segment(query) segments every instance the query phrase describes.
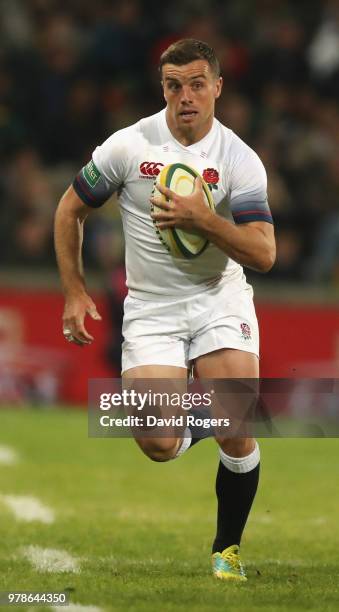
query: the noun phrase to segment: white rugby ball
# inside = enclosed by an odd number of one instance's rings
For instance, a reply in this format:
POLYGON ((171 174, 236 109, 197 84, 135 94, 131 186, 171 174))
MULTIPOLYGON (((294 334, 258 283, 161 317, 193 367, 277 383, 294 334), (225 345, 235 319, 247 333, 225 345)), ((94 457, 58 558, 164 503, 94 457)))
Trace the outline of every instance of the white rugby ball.
MULTIPOLYGON (((161 171, 157 176, 155 180, 152 195, 166 202, 166 197, 158 191, 157 186, 159 184, 170 189, 175 193, 182 196, 186 196, 191 195, 194 190, 195 178, 200 177, 203 189, 205 204, 214 212, 215 207, 212 195, 206 182, 196 170, 189 166, 181 163, 174 163, 163 167, 161 171)), ((177 228, 159 229, 155 220, 153 220, 156 232, 161 242, 173 256, 190 259, 199 256, 205 249, 209 242, 204 236, 194 232, 190 232, 177 228)), ((161 212, 162 209, 152 204, 151 208, 152 212, 161 212)))

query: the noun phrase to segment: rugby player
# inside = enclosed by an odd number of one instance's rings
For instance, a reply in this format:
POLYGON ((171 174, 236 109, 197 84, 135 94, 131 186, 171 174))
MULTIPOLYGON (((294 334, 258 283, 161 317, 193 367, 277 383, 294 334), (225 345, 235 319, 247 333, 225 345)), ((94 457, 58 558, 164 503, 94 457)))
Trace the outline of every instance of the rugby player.
MULTIPOLYGON (((124 306, 122 361, 122 376, 126 379, 153 378, 186 379, 192 363, 199 378, 257 378, 259 374, 259 338, 251 285, 247 284, 242 265, 261 272, 268 272, 275 260, 275 245, 273 224, 267 201, 267 182, 264 167, 254 151, 214 117, 215 103, 221 94, 222 86, 219 64, 214 52, 206 43, 192 39, 184 39, 171 45, 160 57, 160 72, 166 107, 159 112, 115 133, 94 150, 92 159, 79 173, 60 201, 55 218, 55 241, 57 257, 65 298, 63 333, 68 341, 83 345, 94 341, 85 326, 86 315, 100 319, 95 305, 87 292, 81 262, 82 226, 89 213, 104 204, 114 192, 118 192, 126 243, 126 263, 128 294, 124 306), (162 210, 151 215, 150 201, 154 178, 164 165, 180 161, 197 169, 210 185, 216 206, 216 215, 204 205, 201 181, 197 178, 192 196, 181 197, 164 188, 158 187, 170 202, 152 199, 162 210), (198 232, 209 240, 209 247, 196 259, 176 259, 169 254, 156 235, 153 220, 162 228, 175 227, 198 232)), ((216 482, 218 507, 216 534, 212 550, 212 568, 215 576, 226 580, 245 581, 246 576, 239 554, 240 540, 257 490, 260 460, 258 444, 253 438, 230 438, 218 436, 220 459, 216 482)), ((185 437, 139 438, 138 445, 154 461, 167 461, 182 455, 196 439, 186 430, 185 437)))

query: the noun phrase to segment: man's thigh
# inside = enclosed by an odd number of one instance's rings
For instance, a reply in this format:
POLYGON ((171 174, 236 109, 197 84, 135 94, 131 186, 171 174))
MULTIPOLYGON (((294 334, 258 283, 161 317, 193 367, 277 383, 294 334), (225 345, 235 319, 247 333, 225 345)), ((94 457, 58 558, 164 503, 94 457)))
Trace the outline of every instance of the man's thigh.
MULTIPOLYGON (((148 365, 142 365, 125 370, 122 376, 123 380, 123 387, 128 389, 135 388, 139 393, 146 394, 150 397, 157 397, 157 403, 152 405, 146 404, 139 414, 145 421, 149 415, 158 418, 170 418, 177 410, 170 405, 166 403, 167 393, 170 398, 174 394, 180 395, 186 391, 188 370, 182 367, 168 366, 153 364, 148 365), (165 398, 163 403, 161 398, 165 398)), ((143 426, 134 428, 133 433, 136 441, 145 454, 156 461, 166 461, 174 457, 181 444, 183 431, 178 431, 177 427, 169 425, 162 427, 147 427, 143 426)))
POLYGON ((222 378, 226 379, 233 378, 259 378, 259 361, 257 355, 253 353, 229 348, 223 348, 200 356, 195 359, 194 369, 196 374, 199 378, 222 378))
POLYGON ((187 384, 188 354, 189 349, 188 324, 183 314, 183 309, 180 301, 145 301, 128 296, 125 301, 123 330, 124 340, 122 347, 122 374, 124 387, 137 387, 139 392, 150 393, 153 397, 157 393, 154 405, 148 404, 139 413, 139 417, 144 417, 143 426, 146 420, 146 428, 139 427, 133 430, 134 437, 141 448, 148 456, 156 460, 166 460, 175 456, 176 451, 180 445, 183 432, 179 432, 177 427, 165 426, 162 430, 160 426, 148 427, 148 423, 156 417, 164 418, 173 416, 177 409, 163 404, 161 400, 166 397, 166 393, 185 393, 187 384))
POLYGON ((232 349, 220 349, 198 357, 195 361, 194 370, 196 375, 202 379, 224 379, 212 408, 213 416, 217 418, 230 418, 231 426, 230 432, 224 428, 216 430, 216 441, 226 453, 232 456, 246 456, 253 450, 255 442, 252 433, 252 413, 257 401, 259 368, 259 361, 257 355, 249 352, 232 349), (253 382, 247 380, 253 378, 253 382))

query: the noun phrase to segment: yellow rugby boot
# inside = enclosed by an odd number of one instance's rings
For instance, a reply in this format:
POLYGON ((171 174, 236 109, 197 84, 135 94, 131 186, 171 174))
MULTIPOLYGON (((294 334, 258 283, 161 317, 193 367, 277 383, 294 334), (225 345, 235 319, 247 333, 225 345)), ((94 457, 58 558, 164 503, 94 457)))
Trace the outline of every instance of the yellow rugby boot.
POLYGON ((247 581, 247 579, 244 568, 240 560, 239 551, 239 545, 232 545, 221 552, 217 552, 212 555, 212 567, 214 576, 219 579, 243 582, 247 581))

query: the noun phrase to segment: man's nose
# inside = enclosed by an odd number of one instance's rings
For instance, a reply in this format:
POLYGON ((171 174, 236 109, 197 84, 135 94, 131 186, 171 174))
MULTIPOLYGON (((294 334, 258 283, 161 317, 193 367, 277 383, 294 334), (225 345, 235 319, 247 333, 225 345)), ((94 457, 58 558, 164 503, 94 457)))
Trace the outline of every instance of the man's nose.
POLYGON ((188 103, 192 102, 192 91, 189 85, 183 85, 182 89, 181 102, 184 103, 188 103))

